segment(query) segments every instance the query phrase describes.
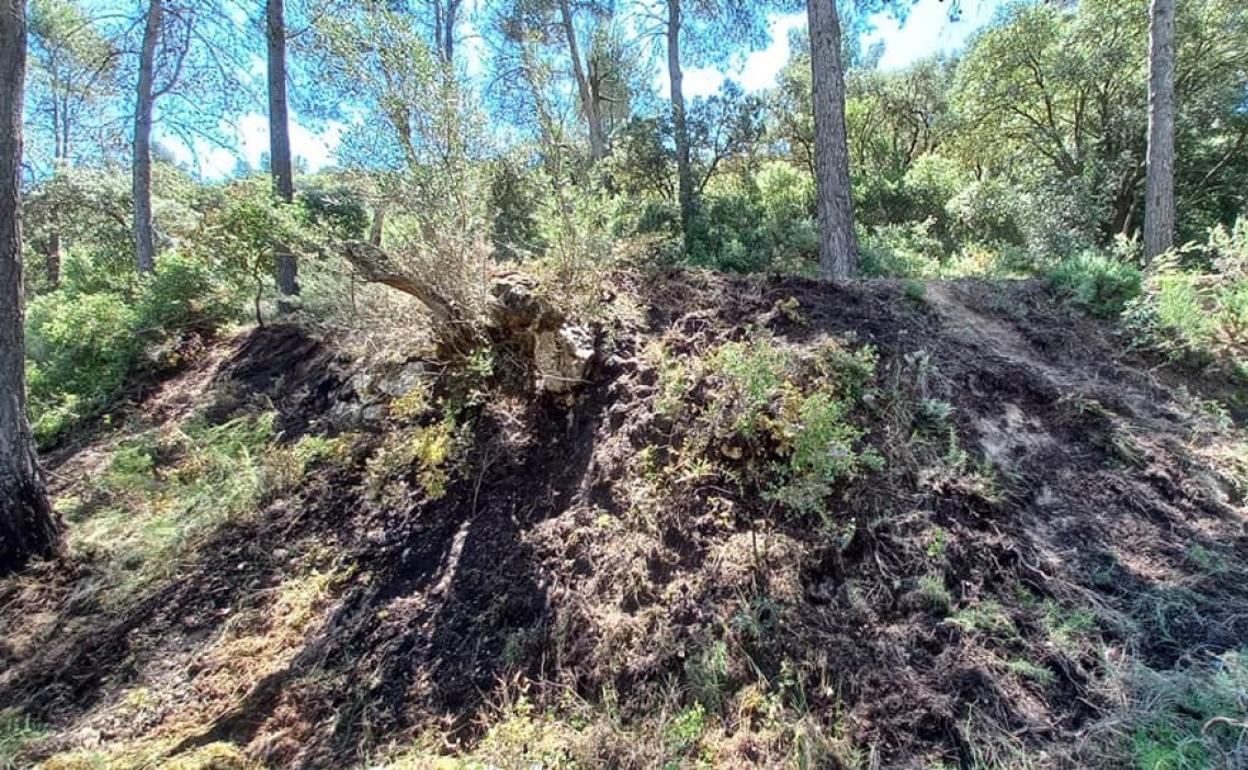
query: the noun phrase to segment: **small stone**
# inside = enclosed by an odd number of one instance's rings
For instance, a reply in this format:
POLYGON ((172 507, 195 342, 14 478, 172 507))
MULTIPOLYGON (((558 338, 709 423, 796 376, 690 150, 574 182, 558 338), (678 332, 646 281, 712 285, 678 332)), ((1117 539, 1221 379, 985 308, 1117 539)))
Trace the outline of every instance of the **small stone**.
POLYGON ((387 404, 379 403, 364 406, 360 413, 360 418, 363 422, 376 424, 382 422, 385 418, 388 412, 387 404))

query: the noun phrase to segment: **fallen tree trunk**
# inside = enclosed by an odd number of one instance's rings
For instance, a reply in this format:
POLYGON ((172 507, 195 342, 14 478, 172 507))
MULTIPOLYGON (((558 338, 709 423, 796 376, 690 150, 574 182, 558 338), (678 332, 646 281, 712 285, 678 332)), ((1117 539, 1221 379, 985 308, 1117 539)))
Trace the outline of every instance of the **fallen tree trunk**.
POLYGON ((406 269, 382 249, 370 243, 349 240, 334 247, 356 270, 365 281, 382 284, 414 297, 428 309, 440 356, 451 358, 465 357, 484 345, 492 345, 520 355, 505 358, 525 362, 525 382, 537 390, 562 395, 568 395, 582 382, 595 351, 592 332, 587 328, 573 323, 543 295, 539 280, 514 270, 491 277, 484 313, 464 307, 438 290, 432 281, 406 269))

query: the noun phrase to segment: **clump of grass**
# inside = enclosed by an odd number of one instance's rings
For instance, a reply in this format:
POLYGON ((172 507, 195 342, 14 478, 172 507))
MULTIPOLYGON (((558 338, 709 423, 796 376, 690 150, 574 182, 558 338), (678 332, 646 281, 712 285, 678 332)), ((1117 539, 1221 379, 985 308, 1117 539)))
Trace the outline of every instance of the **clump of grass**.
POLYGON ((1080 642, 1097 628, 1096 616, 1088 610, 1079 608, 1068 609, 1053 601, 1044 604, 1042 626, 1050 642, 1059 649, 1068 652, 1077 649, 1080 642))
POLYGON ((0 713, 0 770, 16 770, 25 751, 34 743, 43 737, 44 733, 31 720, 28 716, 15 709, 2 709, 0 713))
POLYGON ((727 643, 722 640, 716 640, 687 659, 684 668, 685 678, 694 696, 701 702, 705 702, 717 708, 722 702, 728 685, 729 665, 729 649, 727 643))
POLYGON ((786 346, 767 335, 756 335, 748 341, 724 343, 701 360, 679 361, 659 353, 656 411, 678 421, 684 434, 679 453, 682 479, 705 478, 721 473, 753 486, 766 498, 798 517, 821 516, 829 526, 824 502, 838 484, 880 467, 880 455, 861 444, 866 432, 855 418, 875 374, 877 355, 871 347, 852 348, 844 342, 829 340, 809 354, 786 346), (688 397, 695 387, 706 396, 701 403, 690 403, 688 397))
POLYGON ((1013 674, 1022 678, 1033 681, 1042 686, 1047 686, 1055 680, 1055 675, 1051 670, 1026 659, 1017 658, 1008 661, 1007 668, 1013 674))
POLYGON ((233 743, 215 742, 172 757, 166 756, 175 741, 156 741, 141 744, 125 745, 111 749, 66 752, 49 758, 40 765, 41 770, 145 770, 158 767, 164 770, 263 770, 263 766, 247 758, 233 743))
POLYGON ((997 602, 993 600, 988 600, 963 609, 953 615, 949 621, 967 633, 980 633, 999 636, 1013 636, 1015 632, 1014 623, 1007 611, 997 602))
POLYGON ((296 484, 312 455, 273 445, 275 412, 251 415, 245 415, 215 426, 195 419, 183 427, 160 434, 150 432, 128 439, 117 447, 100 480, 101 493, 89 504, 81 501, 67 505, 72 525, 68 539, 72 553, 104 564, 117 599, 156 579, 173 574, 195 549, 220 528, 256 514, 266 500, 296 484))
POLYGON ((1072 302, 1099 318, 1115 318, 1121 314, 1128 303, 1140 294, 1143 277, 1137 268, 1112 256, 1093 251, 1088 251, 1062 261, 1049 271, 1048 279, 1057 291, 1069 297, 1072 302))
POLYGON ((922 606, 939 615, 947 615, 951 609, 953 602, 953 598, 942 577, 930 574, 919 578, 916 593, 922 606))
POLYGON ((1186 768, 1242 767, 1248 760, 1248 670, 1242 650, 1228 652, 1211 659, 1163 672, 1140 667, 1131 678, 1136 706, 1122 737, 1137 768, 1186 768))
MULTIPOLYGON (((234 614, 222 627, 218 636, 197 659, 191 689, 203 700, 204 720, 210 719, 213 712, 242 698, 256 682, 285 666, 304 644, 312 624, 354 574, 354 567, 346 566, 322 570, 310 567, 305 573, 286 578, 276 589, 271 600, 262 607, 234 614)), ((186 720, 188 708, 184 708, 180 718, 186 720)))

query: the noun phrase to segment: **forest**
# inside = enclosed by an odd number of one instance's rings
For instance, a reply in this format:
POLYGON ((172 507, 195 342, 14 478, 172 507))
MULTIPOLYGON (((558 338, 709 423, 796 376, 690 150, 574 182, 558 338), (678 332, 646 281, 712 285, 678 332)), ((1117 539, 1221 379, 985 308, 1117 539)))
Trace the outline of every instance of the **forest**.
POLYGON ((1248 6, 1237 0, 0 0, 0 769, 419 768, 1248 768, 1248 202, 1248 6))

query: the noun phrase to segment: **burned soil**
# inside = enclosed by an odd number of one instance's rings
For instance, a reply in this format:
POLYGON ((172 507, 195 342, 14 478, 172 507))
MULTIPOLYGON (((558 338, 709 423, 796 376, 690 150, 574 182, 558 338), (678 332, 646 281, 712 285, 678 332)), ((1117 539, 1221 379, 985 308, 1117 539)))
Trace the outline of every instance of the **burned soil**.
MULTIPOLYGON (((1210 375, 1174 372, 1125 345, 1114 329, 1065 307, 1042 282, 854 283, 834 286, 797 279, 751 280, 679 271, 618 276, 607 304, 628 298, 636 312, 603 316, 593 368, 570 399, 501 388, 490 365, 447 367, 417 349, 381 360, 353 359, 296 326, 271 326, 211 345, 111 429, 56 457, 49 474, 56 497, 74 501, 70 527, 87 526, 115 493, 99 482, 134 435, 180 431, 193 440, 152 439, 150 475, 189 464, 197 437, 268 414, 273 451, 300 467, 254 493, 255 508, 205 532, 164 567, 131 582, 102 551, 72 546, 64 558, 0 585, 0 702, 37 731, 15 762, 85 768, 91 756, 152 767, 228 745, 220 766, 347 767, 382 762, 391 749, 421 740, 431 756, 466 754, 495 734, 489 720, 516 696, 550 718, 610 722, 584 741, 539 758, 549 766, 776 766, 995 767, 1023 758, 1039 768, 1130 765, 1128 744, 1150 728, 1125 725, 1142 693, 1138 675, 1216 667, 1248 639, 1245 458, 1235 386, 1210 375), (834 441, 803 466, 802 441, 822 403, 834 441), (756 358, 784 372, 773 381, 756 358)), ((1232 767, 1246 756, 1209 757, 1232 767)))

